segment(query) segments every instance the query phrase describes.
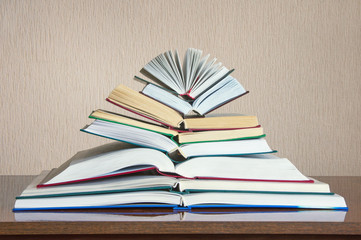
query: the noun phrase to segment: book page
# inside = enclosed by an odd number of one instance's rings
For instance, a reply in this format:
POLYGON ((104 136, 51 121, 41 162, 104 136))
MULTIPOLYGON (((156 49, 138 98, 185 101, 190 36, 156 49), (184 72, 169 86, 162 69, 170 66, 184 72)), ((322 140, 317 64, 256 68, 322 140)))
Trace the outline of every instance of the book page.
POLYGON ((230 157, 222 156, 220 157, 197 157, 181 163, 176 166, 176 172, 181 175, 187 177, 192 178, 196 177, 209 178, 244 179, 282 180, 310 180, 300 172, 298 170, 288 159, 282 158, 271 159, 265 158, 239 157, 230 157))
POLYGON ((74 159, 66 169, 53 178, 47 181, 45 184, 52 184, 79 180, 97 177, 103 175, 125 168, 135 166, 156 166, 159 170, 169 172, 174 172, 174 166, 171 160, 163 153, 154 149, 140 148, 133 148, 131 149, 124 149, 88 157, 84 158, 74 159))

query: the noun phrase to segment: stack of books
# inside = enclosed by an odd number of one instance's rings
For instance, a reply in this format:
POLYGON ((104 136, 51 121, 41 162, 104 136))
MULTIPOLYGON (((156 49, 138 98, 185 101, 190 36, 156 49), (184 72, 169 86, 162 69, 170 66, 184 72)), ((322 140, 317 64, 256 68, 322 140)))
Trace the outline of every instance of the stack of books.
POLYGON ((95 120, 81 131, 122 142, 115 142, 77 153, 74 157, 56 169, 42 172, 22 193, 15 202, 14 211, 56 209, 151 207, 166 207, 176 209, 186 209, 224 207, 257 207, 323 209, 332 209, 347 210, 345 200, 340 196, 330 191, 329 185, 303 175, 288 159, 275 156, 266 141, 264 132, 256 116, 247 116, 238 114, 220 115, 209 115, 208 113, 235 99, 248 93, 238 81, 230 75, 233 70, 229 70, 213 59, 209 60, 209 55, 202 57, 202 51, 195 49, 187 49, 182 65, 177 52, 168 51, 151 60, 142 70, 144 77, 134 77, 147 85, 140 93, 122 85, 117 86, 110 94, 107 101, 131 112, 142 116, 144 120, 104 110, 93 111, 89 117, 95 120))

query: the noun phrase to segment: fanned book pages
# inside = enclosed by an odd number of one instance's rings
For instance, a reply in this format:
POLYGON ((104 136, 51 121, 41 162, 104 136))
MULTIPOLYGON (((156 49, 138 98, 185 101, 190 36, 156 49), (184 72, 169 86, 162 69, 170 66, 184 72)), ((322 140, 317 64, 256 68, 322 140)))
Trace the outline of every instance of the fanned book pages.
POLYGON ((222 65, 222 63, 218 62, 216 58, 209 60, 210 55, 202 56, 202 51, 194 48, 189 48, 186 52, 182 64, 177 50, 175 50, 173 54, 172 51, 168 51, 159 55, 150 61, 149 63, 145 65, 141 72, 156 82, 174 91, 177 95, 184 96, 194 99, 227 76, 232 72, 222 65))
POLYGON ((254 127, 259 125, 256 116, 228 116, 208 117, 184 118, 182 114, 174 109, 132 89, 122 85, 118 85, 110 94, 107 99, 107 101, 127 110, 172 128, 176 128, 197 130, 206 129, 232 129, 250 127, 254 127))

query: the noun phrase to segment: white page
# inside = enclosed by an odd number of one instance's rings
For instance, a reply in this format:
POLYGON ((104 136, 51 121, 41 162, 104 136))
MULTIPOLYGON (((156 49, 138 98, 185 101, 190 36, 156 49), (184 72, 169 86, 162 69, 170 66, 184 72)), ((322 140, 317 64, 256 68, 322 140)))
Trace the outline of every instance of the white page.
POLYGON ((159 133, 158 133, 143 129, 125 125, 96 119, 93 123, 83 130, 86 132, 91 133, 105 137, 138 145, 157 149, 168 152, 172 151, 178 147, 177 143, 176 143, 169 138, 159 133))
POLYGON ((211 155, 236 155, 257 153, 261 153, 272 152, 272 149, 268 145, 264 137, 259 139, 240 140, 232 141, 210 142, 195 143, 182 145, 180 148, 186 158, 187 157, 202 156, 206 155, 210 156, 211 155))
POLYGON ((185 85, 185 87, 186 91, 189 87, 190 76, 191 60, 191 53, 192 55, 191 49, 187 49, 183 62, 183 73, 185 85))
POLYGON ((176 165, 176 172, 181 175, 189 178, 198 177, 215 177, 222 178, 245 179, 279 180, 297 180, 299 181, 310 180, 300 172, 288 159, 282 158, 271 159, 263 158, 241 157, 233 157, 221 156, 219 157, 196 157, 176 165))
POLYGON ((184 90, 184 94, 186 91, 185 81, 182 68, 181 63, 178 52, 179 51, 175 50, 175 59, 176 65, 178 69, 178 71, 181 77, 182 85, 184 90))
POLYGON ((175 91, 180 94, 182 93, 182 89, 179 88, 179 87, 169 75, 169 74, 163 67, 160 63, 159 59, 157 58, 153 59, 149 62, 149 63, 144 66, 144 69, 160 81, 164 83, 164 84, 168 86, 175 91))
POLYGON ((199 95, 210 87, 225 76, 229 71, 227 68, 223 67, 218 71, 218 72, 214 74, 206 80, 204 80, 201 82, 197 82, 195 86, 193 87, 191 92, 190 94, 193 98, 197 98, 199 95))
POLYGON ((44 198, 24 199, 17 199, 15 203, 15 208, 51 208, 78 207, 111 206, 125 204, 164 204, 179 205, 181 201, 179 194, 174 193, 165 191, 140 191, 136 192, 116 193, 110 194, 106 194, 84 195, 75 196, 46 198, 44 202, 44 198))
POLYGON ((131 149, 123 149, 115 151, 79 159, 77 159, 71 163, 69 167, 53 178, 45 183, 47 184, 51 184, 63 182, 81 180, 81 179, 90 178, 106 174, 114 171, 120 169, 132 166, 142 165, 155 166, 161 171, 170 172, 174 172, 174 166, 171 160, 163 153, 154 149, 140 148, 133 148, 131 149))
POLYGON ((195 73, 194 80, 194 81, 198 81, 206 66, 207 61, 210 55, 209 54, 207 55, 200 60, 195 73))
POLYGON ((169 77, 172 82, 176 85, 177 85, 177 87, 181 89, 182 87, 180 80, 177 75, 173 66, 171 65, 173 64, 167 56, 167 51, 165 54, 161 54, 161 55, 157 57, 157 59, 159 62, 161 66, 165 71, 169 77))
POLYGON ((187 87, 187 91, 192 86, 195 81, 195 77, 196 71, 198 68, 198 64, 199 66, 200 59, 202 52, 201 50, 193 49, 192 50, 192 60, 191 64, 190 73, 189 81, 187 87))
POLYGON ((185 89, 183 89, 184 85, 183 87, 182 77, 177 66, 173 55, 171 51, 169 51, 165 53, 165 55, 168 61, 170 66, 171 66, 176 78, 177 85, 184 93, 185 91, 185 89))
POLYGON ((44 171, 34 179, 34 180, 21 194, 21 196, 34 196, 54 194, 79 193, 118 190, 130 189, 139 188, 158 187, 163 186, 174 186, 178 181, 174 178, 165 176, 149 175, 125 176, 113 178, 98 179, 95 181, 88 181, 64 185, 60 185, 56 186, 48 187, 37 188, 37 185, 45 178, 49 171, 44 171))
POLYGON ((170 93, 157 86, 152 84, 148 84, 142 91, 142 93, 148 96, 161 102, 166 105, 171 107, 176 110, 180 112, 184 115, 188 114, 193 108, 189 103, 170 93))
POLYGON ((253 206, 266 207, 273 207, 277 206, 284 207, 317 208, 323 208, 327 209, 338 208, 345 208, 346 206, 345 200, 340 196, 336 194, 332 195, 304 194, 273 194, 243 193, 226 193, 197 193, 184 195, 182 196, 183 200, 185 206, 189 206, 197 204, 225 204, 253 206))
POLYGON ((183 221, 199 221, 222 222, 229 222, 227 221, 236 222, 343 222, 345 218, 347 211, 322 210, 314 210, 292 211, 279 211, 277 212, 273 211, 267 212, 263 211, 257 212, 222 212, 213 212, 208 213, 208 210, 202 213, 192 212, 186 212, 184 216, 183 221))
POLYGON ((230 100, 235 98, 245 93, 246 91, 240 83, 235 79, 230 76, 228 76, 216 84, 201 95, 194 101, 193 106, 194 110, 195 110, 202 115, 230 100))

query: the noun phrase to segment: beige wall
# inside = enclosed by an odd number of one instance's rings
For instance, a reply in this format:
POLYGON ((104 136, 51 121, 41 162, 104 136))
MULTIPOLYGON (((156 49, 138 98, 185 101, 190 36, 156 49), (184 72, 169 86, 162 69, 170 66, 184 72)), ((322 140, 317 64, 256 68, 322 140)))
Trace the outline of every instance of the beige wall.
POLYGON ((234 112, 257 115, 267 134, 267 140, 272 147, 279 150, 279 156, 287 157, 304 173, 310 175, 360 175, 361 133, 361 1, 140 1, 8 1, 0 0, 0 105, 1 145, 0 174, 38 174, 41 170, 56 167, 78 151, 111 141, 79 132, 84 125, 91 122, 87 117, 92 110, 99 108, 123 112, 104 101, 108 94, 117 84, 121 83, 140 90, 142 85, 132 79, 148 60, 167 50, 177 49, 182 53, 189 47, 199 48, 219 59, 226 67, 237 69, 233 74, 251 93, 222 108, 217 112, 234 112))

